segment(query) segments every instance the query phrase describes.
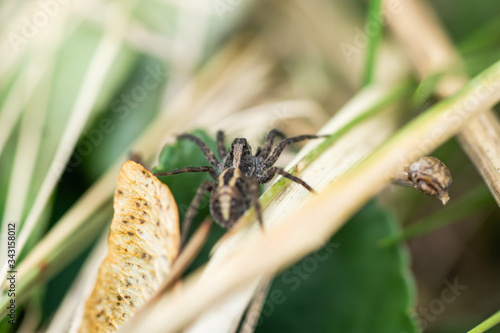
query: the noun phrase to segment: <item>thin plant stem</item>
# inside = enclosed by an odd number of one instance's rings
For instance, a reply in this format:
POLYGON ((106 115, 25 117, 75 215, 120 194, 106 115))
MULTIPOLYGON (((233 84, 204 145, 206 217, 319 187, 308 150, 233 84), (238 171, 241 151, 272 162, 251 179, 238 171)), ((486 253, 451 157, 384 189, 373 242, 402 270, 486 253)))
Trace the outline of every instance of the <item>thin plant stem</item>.
POLYGON ((367 29, 369 33, 368 34, 369 39, 368 44, 368 52, 366 56, 365 66, 363 78, 363 86, 367 86, 373 82, 375 73, 375 67, 377 56, 377 51, 380 44, 382 34, 382 30, 381 5, 381 0, 371 0, 369 4, 369 8, 367 13, 366 26, 371 29, 367 29))
POLYGON ((491 328, 499 324, 500 324, 500 310, 493 315, 471 330, 466 333, 480 333, 485 332, 491 328))

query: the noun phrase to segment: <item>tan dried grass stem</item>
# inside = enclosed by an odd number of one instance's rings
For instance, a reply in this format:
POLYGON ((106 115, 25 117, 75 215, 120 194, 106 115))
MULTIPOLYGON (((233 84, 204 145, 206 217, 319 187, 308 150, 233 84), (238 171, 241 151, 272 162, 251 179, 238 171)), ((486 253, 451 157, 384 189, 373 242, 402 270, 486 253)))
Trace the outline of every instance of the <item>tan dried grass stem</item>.
MULTIPOLYGON (((410 1, 401 6, 401 12, 391 16, 388 22, 394 33, 409 55, 419 76, 424 79, 438 73, 453 72, 445 75, 438 83, 435 92, 440 98, 446 98, 454 93, 467 82, 467 78, 464 74, 457 70, 463 67, 461 60, 453 45, 438 22, 435 13, 423 1, 410 1)), ((480 173, 499 206, 500 204, 500 122, 492 110, 488 110, 463 127, 458 136, 461 145, 480 173)), ((393 0, 387 0, 383 2, 384 10, 388 12, 393 0)))

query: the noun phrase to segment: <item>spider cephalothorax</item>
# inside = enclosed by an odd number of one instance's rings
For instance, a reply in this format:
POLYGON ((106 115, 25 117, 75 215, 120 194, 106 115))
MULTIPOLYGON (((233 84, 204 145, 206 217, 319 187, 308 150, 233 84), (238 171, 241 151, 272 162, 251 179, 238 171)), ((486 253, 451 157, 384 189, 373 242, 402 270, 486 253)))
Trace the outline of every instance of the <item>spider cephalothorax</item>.
POLYGON ((234 224, 251 206, 255 205, 257 216, 260 224, 263 226, 260 206, 258 200, 260 184, 268 183, 277 173, 303 186, 309 191, 315 192, 310 186, 298 177, 294 176, 280 168, 273 166, 286 146, 289 144, 304 140, 322 137, 315 135, 303 135, 285 139, 272 149, 274 139, 276 135, 285 136, 275 129, 269 132, 265 144, 257 149, 256 155, 252 155, 252 150, 246 139, 236 137, 227 153, 224 143, 224 135, 222 131, 217 132, 217 144, 220 161, 204 142, 191 134, 182 134, 177 139, 187 139, 198 145, 207 159, 212 166, 190 167, 163 173, 157 173, 156 176, 168 176, 181 173, 192 172, 208 172, 215 182, 206 181, 201 185, 185 215, 182 236, 184 241, 191 222, 197 211, 205 192, 210 192, 210 211, 215 221, 225 228, 231 228, 234 224))
POLYGON ((245 138, 236 138, 231 145, 229 152, 225 158, 223 158, 223 169, 232 168, 238 168, 244 173, 246 177, 251 177, 255 175, 257 160, 255 156, 253 156, 252 151, 250 146, 245 138))

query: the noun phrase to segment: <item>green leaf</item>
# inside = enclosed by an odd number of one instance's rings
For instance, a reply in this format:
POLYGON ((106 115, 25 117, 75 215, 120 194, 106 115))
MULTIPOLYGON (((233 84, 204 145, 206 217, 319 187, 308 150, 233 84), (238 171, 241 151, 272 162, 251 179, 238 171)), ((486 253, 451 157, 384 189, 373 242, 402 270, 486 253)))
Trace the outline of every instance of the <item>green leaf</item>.
POLYGON ((275 278, 262 312, 261 323, 256 332, 358 332, 419 332, 411 317, 411 310, 415 297, 415 291, 409 268, 409 260, 404 247, 382 248, 377 246, 379 240, 397 232, 397 222, 394 217, 375 203, 371 202, 349 222, 319 251, 310 255, 275 278))
MULTIPOLYGON (((198 146, 189 140, 178 140, 175 144, 165 146, 162 151, 159 158, 159 165, 154 168, 152 172, 166 172, 186 167, 209 166, 210 164, 204 156, 198 146)), ((212 179, 207 173, 185 173, 171 176, 162 176, 158 177, 162 182, 168 185, 174 196, 179 207, 181 221, 185 212, 196 192, 199 186, 205 181, 212 179)), ((197 130, 192 133, 206 143, 215 153, 216 150, 216 144, 214 139, 201 130, 197 130)), ((204 207, 208 213, 207 207, 204 207)))
MULTIPOLYGON (((159 165, 153 169, 153 173, 170 171, 191 166, 206 166, 210 165, 198 146, 189 140, 178 140, 175 144, 165 146, 162 151, 159 158, 159 165)), ((181 223, 188 208, 197 190, 204 181, 212 179, 207 173, 184 173, 171 176, 160 176, 159 179, 169 187, 176 201, 179 211, 179 216, 181 223)), ((198 267, 208 259, 211 248, 226 230, 220 227, 213 228, 207 241, 200 254, 195 260, 190 271, 198 267)), ((190 234, 194 231, 204 218, 209 215, 208 198, 208 193, 202 202, 198 211, 197 218, 193 221, 190 234)), ((196 136, 206 143, 215 154, 216 151, 216 141, 202 130, 195 130, 192 134, 196 136)))

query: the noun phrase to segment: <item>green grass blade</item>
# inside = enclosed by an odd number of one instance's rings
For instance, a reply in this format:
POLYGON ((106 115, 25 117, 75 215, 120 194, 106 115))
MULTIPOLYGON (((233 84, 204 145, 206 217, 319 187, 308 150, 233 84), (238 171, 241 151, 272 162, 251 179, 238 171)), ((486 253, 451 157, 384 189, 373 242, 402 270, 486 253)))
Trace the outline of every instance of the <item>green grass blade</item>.
POLYGON ((363 86, 366 86, 372 83, 374 78, 376 58, 378 47, 379 46, 382 33, 382 29, 381 4, 381 0, 373 0, 370 1, 368 13, 366 21, 366 28, 365 30, 367 34, 369 39, 368 44, 368 51, 366 60, 364 73, 363 80, 363 86))
POLYGON ((500 310, 493 315, 477 326, 471 330, 466 333, 480 333, 485 332, 491 328, 499 324, 500 322, 500 310))

